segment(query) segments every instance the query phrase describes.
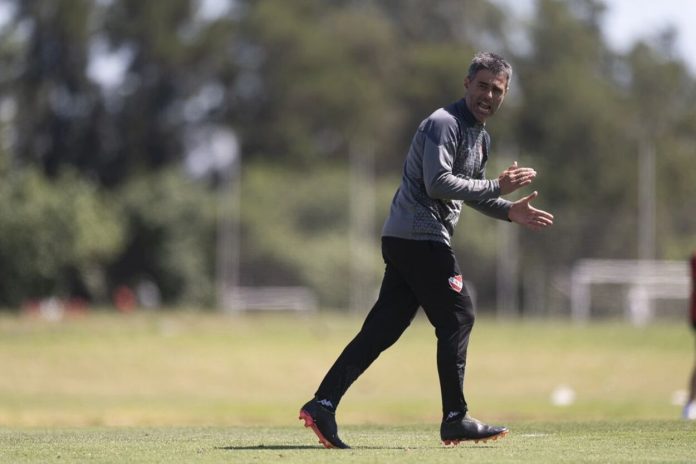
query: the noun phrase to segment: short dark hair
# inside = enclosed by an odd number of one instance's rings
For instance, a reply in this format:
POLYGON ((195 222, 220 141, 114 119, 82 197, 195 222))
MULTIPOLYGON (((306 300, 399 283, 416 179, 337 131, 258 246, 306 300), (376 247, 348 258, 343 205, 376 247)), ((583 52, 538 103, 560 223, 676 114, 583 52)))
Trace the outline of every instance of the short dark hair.
POLYGON ((506 87, 508 87, 512 74, 512 67, 507 61, 497 54, 489 52, 477 52, 472 60, 468 70, 468 78, 473 80, 478 71, 485 69, 497 75, 502 74, 506 75, 507 81, 506 87))

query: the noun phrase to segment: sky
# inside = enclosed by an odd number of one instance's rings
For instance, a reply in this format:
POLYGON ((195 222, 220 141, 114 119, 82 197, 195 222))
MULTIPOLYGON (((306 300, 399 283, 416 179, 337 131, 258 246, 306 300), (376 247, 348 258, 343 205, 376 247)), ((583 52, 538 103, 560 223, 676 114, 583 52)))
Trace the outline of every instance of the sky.
MULTIPOLYGON (((674 26, 678 33, 676 46, 678 54, 696 75, 696 12, 696 0, 603 0, 608 9, 604 17, 604 34, 611 47, 618 52, 625 52, 637 39, 654 37, 668 26, 674 26)), ((223 13, 229 8, 230 0, 201 0, 201 10, 198 15, 204 18, 214 17, 223 13)), ((112 76, 119 75, 119 66, 124 60, 117 56, 108 61, 100 64, 97 68, 104 80, 111 82, 112 76)), ((522 15, 528 14, 536 0, 493 0, 515 10, 522 15)), ((7 3, 0 1, 0 25, 6 22, 8 16, 7 3)))
POLYGON ((696 73, 696 29, 693 24, 696 19, 696 0, 605 0, 608 7, 604 32, 609 42, 618 51, 625 51, 638 38, 654 35, 669 26, 674 26, 678 33, 676 47, 679 55, 688 63, 691 70, 696 73))
MULTIPOLYGON (((696 73, 696 0, 604 0, 607 10, 604 16, 604 23, 603 32, 611 48, 618 52, 627 51, 638 39, 648 39, 654 37, 670 25, 677 29, 677 38, 676 49, 678 54, 688 65, 692 72, 696 73)), ((522 15, 528 14, 535 0, 495 0, 500 4, 504 4, 512 8, 522 15)))

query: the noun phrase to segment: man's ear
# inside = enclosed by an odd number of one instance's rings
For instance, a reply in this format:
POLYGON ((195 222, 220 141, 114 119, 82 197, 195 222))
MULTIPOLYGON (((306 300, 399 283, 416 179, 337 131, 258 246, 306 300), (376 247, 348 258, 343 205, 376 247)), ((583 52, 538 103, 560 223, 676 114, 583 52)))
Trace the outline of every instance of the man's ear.
POLYGON ((470 83, 470 80, 468 76, 465 78, 464 85, 465 89, 469 90, 468 89, 470 83))

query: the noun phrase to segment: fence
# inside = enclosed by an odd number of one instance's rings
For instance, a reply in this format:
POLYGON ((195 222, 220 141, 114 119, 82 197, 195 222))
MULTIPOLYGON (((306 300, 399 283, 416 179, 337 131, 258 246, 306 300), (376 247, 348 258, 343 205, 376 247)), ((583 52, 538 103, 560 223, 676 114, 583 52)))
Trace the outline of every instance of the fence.
POLYGON ((232 312, 243 311, 280 311, 284 310, 299 311, 316 311, 318 307, 317 298, 313 291, 305 287, 236 287, 228 291, 225 296, 225 310, 232 312))
POLYGON ((684 261, 624 260, 608 260, 584 259, 578 261, 573 269, 571 277, 571 312, 573 320, 577 322, 585 322, 591 318, 592 296, 592 284, 613 284, 623 286, 625 291, 624 308, 625 315, 634 325, 645 325, 655 318, 654 301, 658 299, 689 299, 690 281, 688 263, 684 261))

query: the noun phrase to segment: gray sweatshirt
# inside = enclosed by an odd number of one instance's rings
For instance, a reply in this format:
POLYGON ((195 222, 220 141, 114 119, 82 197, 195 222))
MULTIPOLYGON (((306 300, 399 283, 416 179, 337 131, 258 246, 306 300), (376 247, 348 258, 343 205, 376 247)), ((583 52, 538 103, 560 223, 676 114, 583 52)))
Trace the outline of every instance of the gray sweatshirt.
POLYGON ((417 240, 433 240, 449 244, 460 214, 463 202, 485 214, 498 219, 507 220, 511 202, 500 198, 500 187, 497 179, 489 180, 484 178, 490 143, 490 138, 483 125, 476 120, 462 99, 437 110, 421 123, 413 139, 404 164, 402 182, 393 199, 388 217, 383 227, 382 236, 386 236, 417 240))

